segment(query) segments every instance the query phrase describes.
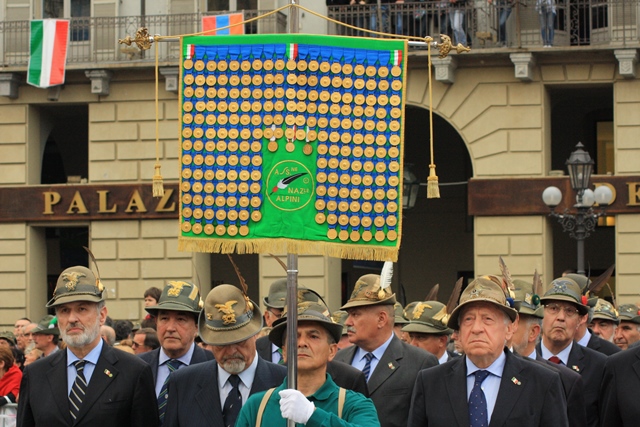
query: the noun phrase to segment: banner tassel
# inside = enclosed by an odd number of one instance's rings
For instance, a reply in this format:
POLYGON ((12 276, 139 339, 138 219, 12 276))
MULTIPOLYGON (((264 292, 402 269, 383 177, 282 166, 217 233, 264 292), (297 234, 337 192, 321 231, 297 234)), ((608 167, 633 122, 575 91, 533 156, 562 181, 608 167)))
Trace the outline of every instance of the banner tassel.
POLYGON ((155 135, 156 155, 155 172, 154 170, 152 189, 153 193, 153 197, 159 198, 164 196, 163 178, 161 172, 161 165, 159 159, 159 93, 158 58, 158 46, 156 42, 155 47, 155 123, 155 135))
POLYGON ((438 181, 438 177, 435 170, 436 166, 434 163, 429 165, 430 170, 429 175, 427 179, 427 198, 440 198, 440 195, 438 181))
POLYGON ((428 62, 429 104, 429 115, 430 123, 429 121, 430 149, 430 158, 431 162, 429 165, 430 170, 427 180, 427 199, 436 198, 440 198, 440 195, 437 175, 435 170, 436 166, 434 162, 434 152, 433 145, 434 147, 433 132, 433 113, 432 79, 431 44, 432 38, 426 40, 428 48, 428 62))
POLYGON ((158 162, 155 165, 155 172, 153 176, 153 197, 159 198, 164 196, 163 178, 161 172, 161 166, 158 162))

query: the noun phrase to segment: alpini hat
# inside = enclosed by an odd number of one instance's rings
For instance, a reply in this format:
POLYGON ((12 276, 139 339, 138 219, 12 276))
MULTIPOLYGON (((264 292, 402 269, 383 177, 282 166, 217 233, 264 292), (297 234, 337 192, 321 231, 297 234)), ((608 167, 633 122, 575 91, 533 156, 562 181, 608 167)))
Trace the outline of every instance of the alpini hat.
POLYGON ((634 304, 626 304, 618 307, 619 317, 620 321, 627 321, 635 323, 640 325, 640 308, 634 304))
POLYGON ((372 274, 368 274, 361 277, 357 280, 350 298, 346 304, 341 307, 341 311, 352 307, 378 305, 395 305, 396 301, 395 294, 391 292, 391 281, 393 273, 393 262, 385 262, 380 275, 372 274))
POLYGON ((283 309, 285 305, 287 290, 287 279, 286 278, 282 279, 279 279, 273 282, 270 286, 268 295, 265 297, 263 297, 263 302, 266 307, 271 308, 283 309))
POLYGON ((199 335, 205 343, 212 345, 228 345, 243 341, 256 335, 261 329, 263 325, 262 313, 257 305, 241 290, 235 286, 227 284, 217 286, 210 291, 204 302, 204 308, 200 314, 198 324, 199 335))
POLYGON ((579 285, 574 280, 567 277, 561 277, 552 281, 548 290, 541 299, 543 305, 550 301, 565 301, 575 304, 579 312, 582 316, 588 313, 587 297, 582 295, 582 291, 579 285))
POLYGON ((402 306, 398 301, 394 305, 394 324, 397 325, 405 325, 409 323, 409 319, 408 321, 404 316, 404 310, 402 306))
POLYGON ((36 328, 32 329, 31 333, 36 334, 50 335, 54 335, 59 336, 59 329, 57 325, 57 317, 52 315, 48 315, 41 319, 36 328))
MULTIPOLYGON (((333 338, 336 343, 341 339, 343 327, 342 325, 333 321, 329 312, 326 306, 320 303, 308 301, 305 301, 297 304, 298 312, 298 324, 307 321, 313 321, 322 324, 333 338)), ((274 321, 274 326, 269 335, 269 340, 277 346, 282 348, 283 342, 283 336, 286 330, 287 322, 286 316, 274 321)))
POLYGON ((342 325, 342 335, 346 335, 347 333, 347 327, 345 324, 348 317, 348 313, 345 311, 341 310, 337 310, 332 313, 331 316, 332 321, 335 323, 342 325))
POLYGON ((1 331, 0 334, 0 339, 3 339, 10 343, 14 347, 17 343, 15 336, 12 331, 1 331))
MULTIPOLYGON (((478 302, 487 302, 496 306, 506 314, 513 323, 517 317, 517 311, 511 307, 507 299, 504 288, 489 276, 485 276, 474 279, 461 294, 459 304, 452 312, 447 323, 449 327, 455 330, 459 329, 458 317, 462 308, 470 304, 478 302)), ((497 276, 495 280, 500 280, 497 276)))
POLYGON ((422 302, 417 302, 410 313, 405 310, 405 314, 410 322, 401 329, 405 332, 412 332, 432 334, 445 335, 453 333, 453 330, 447 327, 448 316, 445 305, 437 301, 426 301, 422 302))
POLYGON ((157 305, 144 308, 150 314, 156 316, 160 310, 187 312, 198 314, 202 311, 203 304, 198 287, 190 282, 182 281, 170 281, 164 288, 157 305))
POLYGON ((518 279, 513 280, 515 298, 514 299, 514 308, 521 314, 542 318, 543 316, 539 309, 541 300, 540 295, 542 284, 536 271, 534 277, 534 284, 518 279))
POLYGON ((618 312, 612 304, 604 299, 598 298, 597 302, 594 308, 594 312, 593 319, 597 319, 606 320, 619 324, 620 320, 618 316, 618 312))
POLYGON ((53 293, 53 297, 46 305, 47 308, 67 303, 79 301, 99 302, 104 300, 104 287, 100 280, 89 268, 82 266, 74 266, 64 270, 60 275, 57 281, 55 289, 53 293))

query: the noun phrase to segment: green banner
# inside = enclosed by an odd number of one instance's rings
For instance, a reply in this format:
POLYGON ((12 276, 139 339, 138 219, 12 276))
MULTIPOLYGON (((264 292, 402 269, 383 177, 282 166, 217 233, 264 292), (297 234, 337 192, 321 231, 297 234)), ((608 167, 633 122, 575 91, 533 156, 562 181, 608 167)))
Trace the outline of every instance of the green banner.
POLYGON ((402 200, 402 170, 406 41, 303 35, 246 35, 242 36, 199 36, 182 38, 180 105, 181 129, 181 222, 180 249, 209 252, 324 254, 342 258, 381 260, 397 260, 401 234, 402 200))

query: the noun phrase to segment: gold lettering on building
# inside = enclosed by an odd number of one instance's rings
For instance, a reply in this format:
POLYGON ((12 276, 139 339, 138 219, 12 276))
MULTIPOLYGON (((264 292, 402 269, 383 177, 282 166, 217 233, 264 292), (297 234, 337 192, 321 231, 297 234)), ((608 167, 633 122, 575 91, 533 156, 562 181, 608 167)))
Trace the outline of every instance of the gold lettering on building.
POLYGON ((117 212, 117 205, 114 204, 111 208, 108 208, 108 196, 109 190, 98 190, 97 192, 99 196, 99 208, 98 213, 113 213, 117 212))
POLYGON ((640 206, 640 182, 627 182, 628 189, 629 201, 626 206, 640 206))
POLYGON ((87 214, 88 212, 85 204, 79 191, 76 191, 70 204, 66 212, 68 214, 75 214, 73 213, 82 214, 87 214), (78 212, 74 212, 75 209, 78 212))
POLYGON ((131 197, 125 212, 130 213, 135 211, 139 213, 143 213, 147 212, 146 206, 145 206, 141 196, 138 190, 135 190, 131 197))
POLYGON ((175 211, 175 202, 173 202, 169 207, 165 207, 174 191, 173 189, 166 189, 165 188, 164 195, 158 203, 156 208, 155 211, 158 212, 171 212, 175 211))
POLYGON ((43 192, 44 200, 44 208, 43 215, 53 215, 53 206, 60 202, 61 198, 60 193, 56 192, 43 192))

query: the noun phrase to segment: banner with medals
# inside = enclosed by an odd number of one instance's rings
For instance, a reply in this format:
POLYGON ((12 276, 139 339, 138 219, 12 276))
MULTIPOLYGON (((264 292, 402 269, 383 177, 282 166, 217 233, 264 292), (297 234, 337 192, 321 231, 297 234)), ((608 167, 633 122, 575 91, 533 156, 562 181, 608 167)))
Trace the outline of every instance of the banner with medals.
POLYGON ((240 253, 287 252, 301 254, 322 254, 343 258, 396 261, 401 238, 404 101, 407 41, 289 34, 212 37, 195 36, 182 38, 180 105, 181 182, 180 249, 205 252, 240 253))

